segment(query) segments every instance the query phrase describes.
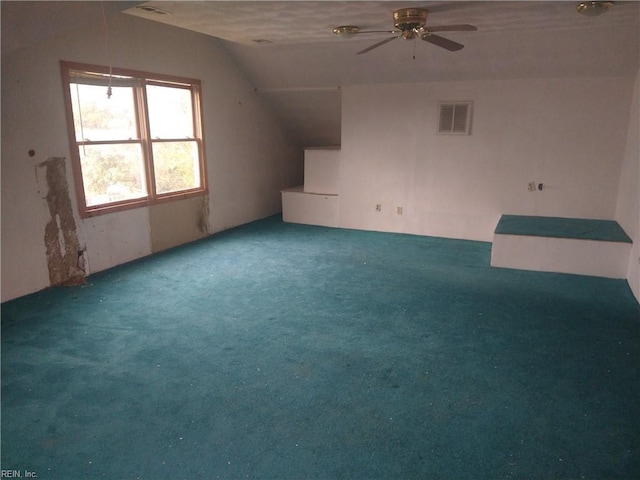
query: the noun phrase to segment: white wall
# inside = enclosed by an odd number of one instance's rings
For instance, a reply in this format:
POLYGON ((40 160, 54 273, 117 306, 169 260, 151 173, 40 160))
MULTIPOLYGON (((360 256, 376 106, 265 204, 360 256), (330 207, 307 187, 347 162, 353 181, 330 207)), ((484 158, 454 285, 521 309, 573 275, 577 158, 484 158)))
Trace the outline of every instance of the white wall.
MULTIPOLYGON (((206 157, 210 192, 205 235, 277 213, 281 210, 279 190, 302 183, 302 151, 292 145, 281 127, 215 39, 194 33, 125 15, 109 18, 109 42, 112 64, 118 67, 197 78, 203 81, 203 101, 206 157)), ((36 165, 52 157, 70 158, 59 61, 64 60, 107 65, 105 41, 100 22, 91 26, 89 21, 87 27, 2 56, 2 301, 33 292, 48 286, 49 282, 44 242, 44 229, 51 216, 36 176, 36 165), (27 153, 31 148, 36 152, 32 158, 27 153)), ((86 246, 90 270, 94 272, 152 253, 154 234, 149 209, 144 208, 82 220, 78 217, 71 166, 67 161, 67 174, 80 244, 86 246)), ((168 215, 181 209, 166 209, 168 215)))
POLYGON ((639 107, 640 101, 640 71, 635 83, 625 151, 620 178, 620 184, 617 202, 616 219, 632 239, 633 243, 629 261, 627 280, 636 298, 640 301, 640 111, 639 107))
POLYGON ((408 85, 343 87, 342 146, 340 172, 340 227, 490 241, 499 216, 504 213, 533 215, 612 219, 616 212, 618 185, 629 122, 633 78, 565 78, 553 79, 455 82, 438 82, 408 85), (438 104, 442 100, 470 100, 474 102, 472 134, 468 136, 436 135, 438 104), (545 184, 542 191, 529 192, 526 185, 532 181, 545 184), (377 203, 382 203, 382 212, 375 212, 377 203), (402 216, 396 213, 399 206, 403 208, 402 216))

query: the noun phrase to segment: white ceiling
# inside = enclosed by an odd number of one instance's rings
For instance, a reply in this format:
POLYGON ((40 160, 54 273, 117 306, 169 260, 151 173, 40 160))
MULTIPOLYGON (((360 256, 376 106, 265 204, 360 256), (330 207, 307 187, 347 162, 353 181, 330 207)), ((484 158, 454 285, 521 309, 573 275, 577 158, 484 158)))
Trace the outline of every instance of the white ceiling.
POLYGON ((340 144, 340 87, 363 84, 525 78, 635 75, 638 71, 640 54, 640 1, 618 1, 611 10, 598 17, 587 17, 577 13, 575 1, 447 1, 431 2, 395 1, 238 1, 212 0, 199 2, 184 1, 118 2, 2 2, 2 47, 4 52, 53 34, 55 30, 75 28, 76 20, 102 4, 109 15, 120 12, 217 37, 262 96, 303 146, 340 144), (426 25, 473 24, 479 31, 440 34, 465 45, 460 52, 450 52, 425 42, 396 40, 362 55, 355 53, 389 35, 372 33, 344 39, 333 34, 332 29, 339 25, 355 25, 363 29, 393 29, 392 10, 409 6, 427 7, 430 12, 426 25), (163 15, 142 10, 134 6, 153 6, 170 13, 163 15))
MULTIPOLYGON (((590 28, 594 23, 594 19, 576 14, 576 1, 469 1, 455 0, 435 2, 415 1, 305 1, 301 0, 279 1, 150 1, 129 9, 126 13, 184 28, 245 45, 254 45, 257 41, 266 40, 278 45, 320 43, 336 43, 342 40, 331 32, 336 25, 355 25, 365 29, 393 29, 392 13, 396 8, 411 7, 423 7, 429 10, 428 25, 469 23, 477 26, 483 32, 535 30, 539 31, 557 28, 568 29, 590 28), (140 7, 155 7, 167 13, 166 15, 149 12, 140 7)), ((623 7, 619 3, 618 8, 611 9, 597 22, 621 25, 637 24, 638 4, 634 1, 623 7)))
POLYGON ((640 18, 640 2, 619 2, 602 16, 588 17, 578 14, 574 1, 451 1, 429 2, 395 1, 264 1, 146 2, 141 5, 157 7, 170 13, 163 15, 131 7, 126 13, 221 38, 226 49, 264 98, 280 116, 303 146, 340 144, 340 87, 364 84, 489 79, 613 75, 634 75, 638 71, 640 18), (430 11, 427 26, 467 23, 477 26, 478 31, 440 34, 466 45, 460 52, 450 52, 425 42, 396 40, 362 55, 355 53, 390 35, 386 34, 365 34, 345 39, 332 33, 333 28, 340 25, 355 25, 363 29, 393 29, 392 13, 394 9, 412 6, 425 7, 430 11))

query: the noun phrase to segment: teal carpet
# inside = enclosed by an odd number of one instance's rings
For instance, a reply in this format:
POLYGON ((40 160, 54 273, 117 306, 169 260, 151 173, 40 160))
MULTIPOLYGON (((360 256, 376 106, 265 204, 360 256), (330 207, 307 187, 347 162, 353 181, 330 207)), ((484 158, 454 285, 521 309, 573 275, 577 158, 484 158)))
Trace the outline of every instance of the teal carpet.
POLYGON ((51 289, 2 304, 2 469, 36 472, 38 479, 211 479, 215 478, 332 479, 640 479, 640 309, 625 281, 490 268, 490 244, 486 243, 284 224, 275 216, 177 249, 91 276, 86 286, 51 289))
POLYGON ((495 229, 496 234, 518 235, 586 240, 603 241, 621 243, 632 243, 631 239, 617 222, 612 220, 570 218, 512 215, 502 215, 495 229))

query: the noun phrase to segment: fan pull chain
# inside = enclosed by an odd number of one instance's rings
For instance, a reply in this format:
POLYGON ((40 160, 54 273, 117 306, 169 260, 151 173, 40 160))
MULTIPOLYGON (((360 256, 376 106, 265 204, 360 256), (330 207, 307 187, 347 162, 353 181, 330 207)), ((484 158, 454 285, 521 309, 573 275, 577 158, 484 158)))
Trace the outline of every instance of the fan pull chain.
POLYGON ((104 28, 105 42, 105 49, 106 53, 107 61, 109 65, 109 73, 107 93, 106 94, 108 99, 111 99, 112 93, 112 67, 110 51, 109 44, 109 29, 104 7, 104 3, 102 0, 101 5, 101 9, 104 28))

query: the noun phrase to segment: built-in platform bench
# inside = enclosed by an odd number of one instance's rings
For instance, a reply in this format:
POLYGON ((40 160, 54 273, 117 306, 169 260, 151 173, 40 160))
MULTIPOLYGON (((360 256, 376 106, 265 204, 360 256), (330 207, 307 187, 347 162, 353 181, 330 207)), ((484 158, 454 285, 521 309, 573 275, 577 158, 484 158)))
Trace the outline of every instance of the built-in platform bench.
POLYGON ((615 278, 626 278, 632 242, 630 238, 616 221, 605 220, 509 215, 502 215, 494 232, 491 260, 491 266, 528 270, 579 274, 615 278))
POLYGON ((338 227, 338 194, 306 192, 303 185, 281 191, 282 198, 283 220, 284 222, 333 227, 338 227))

